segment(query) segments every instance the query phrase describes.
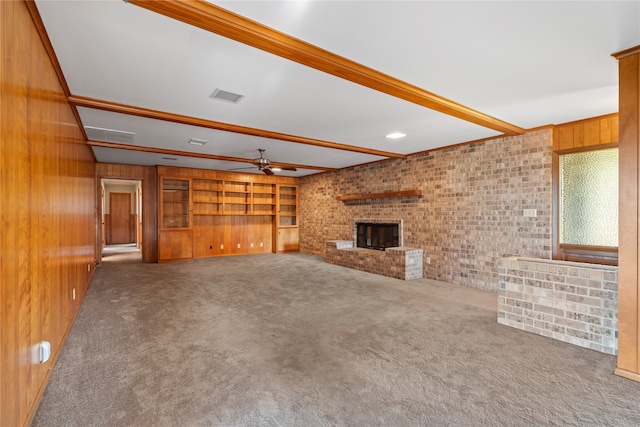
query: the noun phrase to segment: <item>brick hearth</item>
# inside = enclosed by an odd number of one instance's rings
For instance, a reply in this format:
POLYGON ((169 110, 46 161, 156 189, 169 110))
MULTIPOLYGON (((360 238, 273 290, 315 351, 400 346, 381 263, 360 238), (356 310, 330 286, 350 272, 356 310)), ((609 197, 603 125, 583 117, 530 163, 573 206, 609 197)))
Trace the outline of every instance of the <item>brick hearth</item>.
POLYGON ((403 280, 409 280, 422 278, 423 254, 423 249, 404 247, 400 247, 388 248, 384 251, 354 247, 354 242, 345 240, 331 240, 326 242, 325 260, 329 263, 359 270, 403 280))

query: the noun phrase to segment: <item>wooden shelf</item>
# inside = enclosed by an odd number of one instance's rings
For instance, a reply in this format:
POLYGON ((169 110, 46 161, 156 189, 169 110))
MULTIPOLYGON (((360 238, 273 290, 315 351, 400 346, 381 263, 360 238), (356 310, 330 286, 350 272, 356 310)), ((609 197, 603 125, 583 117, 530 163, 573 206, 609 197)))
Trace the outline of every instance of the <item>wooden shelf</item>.
POLYGON ((423 191, 416 189, 412 190, 408 190, 387 192, 377 193, 364 193, 347 195, 337 196, 335 200, 344 201, 350 201, 371 199, 388 198, 394 198, 416 196, 420 196, 423 191))
POLYGON ((222 204, 222 185, 223 181, 219 180, 197 179, 192 179, 193 189, 192 199, 193 207, 193 215, 217 215, 221 214, 222 204))

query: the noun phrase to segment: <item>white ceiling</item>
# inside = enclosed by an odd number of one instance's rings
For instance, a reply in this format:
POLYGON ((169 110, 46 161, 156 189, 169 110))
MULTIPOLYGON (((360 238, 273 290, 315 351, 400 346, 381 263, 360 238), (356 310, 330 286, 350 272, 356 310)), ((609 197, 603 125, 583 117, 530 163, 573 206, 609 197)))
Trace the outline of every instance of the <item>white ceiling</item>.
MULTIPOLYGON (((531 128, 617 112, 617 64, 611 54, 640 44, 640 1, 466 1, 221 1, 212 3, 361 64, 520 127, 531 128)), ((458 119, 356 84, 118 0, 108 1, 35 1, 72 94, 85 97, 242 126, 402 154, 407 154, 496 135, 500 132, 458 119), (240 103, 234 104, 209 99, 216 88, 246 95, 240 103), (401 140, 387 140, 384 135, 399 130, 409 135, 401 140)), ((338 168, 379 160, 384 157, 216 130, 82 107, 77 107, 84 126, 134 132, 133 146, 251 159, 259 156, 257 148, 266 148, 265 156, 275 162, 338 168), (210 141, 202 148, 187 143, 191 137, 210 141)), ((245 172, 260 172, 245 163, 99 147, 93 147, 97 161, 149 165, 172 165, 224 170, 249 167, 245 172)), ((278 175, 301 176, 319 172, 310 168, 300 168, 295 172, 282 171, 278 175)))

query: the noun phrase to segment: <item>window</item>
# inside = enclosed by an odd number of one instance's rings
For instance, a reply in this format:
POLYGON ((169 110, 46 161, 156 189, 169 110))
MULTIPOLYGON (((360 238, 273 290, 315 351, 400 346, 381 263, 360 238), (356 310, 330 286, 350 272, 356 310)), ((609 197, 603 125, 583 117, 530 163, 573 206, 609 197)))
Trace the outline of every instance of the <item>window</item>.
POLYGON ((618 147, 583 151, 574 151, 554 155, 554 229, 554 258, 572 261, 586 262, 617 265, 618 229, 618 147))

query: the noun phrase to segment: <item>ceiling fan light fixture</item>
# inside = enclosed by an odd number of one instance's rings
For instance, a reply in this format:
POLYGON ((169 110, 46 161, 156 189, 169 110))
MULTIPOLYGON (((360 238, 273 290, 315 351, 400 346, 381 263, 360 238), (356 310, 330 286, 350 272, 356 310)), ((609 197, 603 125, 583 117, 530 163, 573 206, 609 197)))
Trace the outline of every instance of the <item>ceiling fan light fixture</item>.
POLYGON ((271 170, 275 172, 279 172, 283 170, 282 169, 278 167, 271 167, 271 170))
POLYGON ((391 139, 398 139, 403 138, 407 136, 405 133, 399 132, 393 132, 386 135, 385 136, 386 138, 391 139))
POLYGON ((210 98, 222 101, 236 104, 240 102, 244 97, 244 95, 238 94, 228 91, 222 90, 217 87, 210 97, 210 98))
POLYGON ((199 146, 203 146, 208 143, 208 141, 203 139, 200 139, 192 138, 188 141, 189 143, 190 144, 199 146))

